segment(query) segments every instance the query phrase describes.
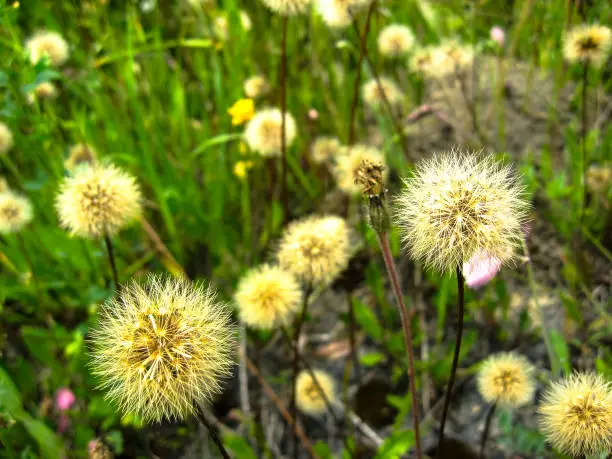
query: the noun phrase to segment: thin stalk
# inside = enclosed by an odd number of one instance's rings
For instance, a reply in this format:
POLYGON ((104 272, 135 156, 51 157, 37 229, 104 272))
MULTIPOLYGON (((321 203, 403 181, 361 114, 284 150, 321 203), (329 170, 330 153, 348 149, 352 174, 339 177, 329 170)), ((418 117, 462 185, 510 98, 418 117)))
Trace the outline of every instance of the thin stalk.
POLYGON ((419 420, 419 405, 416 393, 415 371, 414 366, 413 341, 409 315, 405 305, 399 281, 399 276, 394 263, 389 244, 388 236, 386 232, 379 232, 378 235, 382 253, 387 271, 397 303, 400 314, 406 350, 408 357, 408 375, 410 387, 412 403, 412 413, 415 436, 415 451, 417 459, 422 459, 419 420))
POLYGON ((480 449, 480 453, 479 455, 480 459, 484 459, 485 450, 488 437, 492 420, 496 409, 497 402, 494 402, 490 407, 487 413, 485 421, 484 430, 481 438, 480 449))
POLYGON ((118 273, 117 272, 114 254, 111 240, 108 234, 104 234, 104 239, 107 251, 110 264, 114 282, 116 289, 119 289, 118 273))
POLYGON ((582 198, 581 202, 580 225, 581 227, 583 223, 586 210, 587 190, 586 183, 587 170, 588 171, 586 144, 587 130, 587 112, 588 78, 588 73, 589 67, 587 61, 583 65, 582 79, 581 122, 581 155, 582 177, 582 198))
POLYGON ((37 298, 41 306, 43 303, 43 299, 41 290, 39 285, 38 280, 34 272, 34 266, 27 250, 25 243, 21 234, 17 231, 16 235, 22 254, 27 264, 31 274, 33 283, 37 298))
POLYGON ((464 277, 459 266, 456 271, 457 275, 458 295, 458 314, 457 333, 451 370, 451 374, 448 383, 440 427, 436 457, 440 459, 440 455, 444 439, 444 431, 454 383, 456 376, 463 332, 464 312, 464 277))
POLYGON ((356 323, 353 304, 352 301, 352 297, 350 293, 347 293, 348 309, 349 331, 349 335, 350 355, 349 357, 352 362, 354 369, 357 386, 359 386, 361 382, 361 370, 358 359, 356 351, 356 323))
POLYGON ((286 90, 287 68, 287 35, 288 17, 283 15, 282 24, 281 53, 280 78, 281 93, 280 95, 281 117, 281 145, 282 167, 282 199, 284 211, 284 222, 287 223, 289 219, 288 188, 287 179, 287 164, 286 127, 286 90))
POLYGON ((197 411, 197 416, 201 423, 202 422, 208 430, 210 437, 218 448, 221 454, 224 459, 230 459, 230 456, 225 448, 219 435, 218 428, 210 421, 205 413, 204 414, 203 408, 199 407, 197 411))

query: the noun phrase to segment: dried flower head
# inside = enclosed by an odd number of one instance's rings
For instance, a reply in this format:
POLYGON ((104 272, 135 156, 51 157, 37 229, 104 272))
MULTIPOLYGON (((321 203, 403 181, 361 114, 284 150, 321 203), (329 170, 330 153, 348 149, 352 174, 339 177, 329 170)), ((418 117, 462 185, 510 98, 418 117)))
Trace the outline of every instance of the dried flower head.
POLYGON ((31 62, 35 64, 44 58, 48 58, 51 64, 55 66, 60 66, 68 59, 69 53, 68 44, 59 33, 51 31, 43 31, 36 34, 26 41, 25 45, 30 57, 31 62))
POLYGON ((512 168, 501 164, 491 156, 454 150, 419 162, 414 177, 404 181, 406 187, 396 202, 396 218, 403 231, 403 241, 409 249, 413 258, 422 262, 429 268, 442 272, 451 272, 460 267, 473 256, 481 252, 496 258, 503 264, 515 260, 515 248, 520 247, 522 240, 521 226, 526 220, 530 206, 524 197, 524 190, 512 168))
POLYGON ((415 40, 413 33, 409 28, 403 25, 395 24, 391 24, 380 31, 378 38, 378 46, 380 53, 384 56, 395 57, 400 56, 405 54, 414 46, 415 40))
MULTIPOLYGON (((265 109, 256 113, 246 126, 244 137, 251 150, 259 152, 263 156, 267 157, 280 155, 281 149, 281 137, 282 115, 280 110, 276 109, 265 109)), ((285 134, 287 147, 291 145, 297 136, 297 126, 293 117, 288 113, 286 113, 285 122, 285 134)))
POLYGON ((355 182, 361 163, 365 160, 381 164, 383 168, 382 172, 384 182, 386 182, 389 172, 386 163, 384 155, 376 148, 361 144, 357 144, 346 148, 346 154, 338 156, 336 167, 334 173, 339 189, 348 194, 357 194, 363 191, 362 186, 355 182))
POLYGON ((37 100, 50 99, 54 99, 57 95, 57 90, 56 86, 52 83, 48 82, 42 82, 35 87, 32 92, 28 93, 27 98, 28 103, 33 104, 37 100))
POLYGON ((291 16, 303 13, 305 12, 312 2, 312 0, 261 0, 268 8, 274 12, 284 16, 291 16))
POLYGON ((103 165, 98 165, 87 168, 78 168, 73 176, 66 178, 61 186, 59 194, 56 199, 56 208, 62 226, 70 231, 74 235, 90 238, 95 238, 107 235, 111 236, 140 215, 141 209, 141 194, 140 189, 133 177, 113 166, 103 165))
POLYGON ((574 63, 583 63, 598 67, 604 63, 609 53, 612 46, 612 31, 607 27, 596 24, 592 25, 582 25, 575 27, 569 31, 564 40, 564 55, 567 61, 574 63))
POLYGON ((31 221, 33 217, 33 211, 30 201, 26 198, 9 190, 0 193, 0 234, 6 234, 20 231, 23 227, 31 221))
POLYGON ((464 71, 472 65, 473 59, 473 53, 472 49, 467 47, 460 43, 453 40, 448 40, 440 45, 431 49, 433 59, 430 74, 435 77, 443 77, 450 74, 456 75, 464 71))
POLYGON ((221 391, 221 379, 231 373, 234 344, 229 309, 218 301, 210 288, 192 284, 189 280, 148 276, 144 283, 133 282, 122 289, 119 296, 109 301, 103 308, 98 326, 92 333, 93 348, 91 365, 94 373, 100 380, 100 388, 107 390, 106 397, 116 403, 123 413, 134 412, 148 422, 158 422, 164 419, 182 419, 194 413, 198 406, 210 401, 213 395, 221 391))
POLYGON ((427 76, 433 76, 435 64, 434 61, 435 54, 434 56, 433 48, 429 47, 422 47, 424 48, 419 48, 411 55, 409 67, 415 72, 427 76))
POLYGON ((256 75, 246 80, 243 88, 246 95, 249 98, 255 99, 264 95, 270 91, 270 87, 267 81, 264 77, 260 75, 256 75))
POLYGON ((336 216, 313 216, 291 223, 285 230, 278 249, 277 256, 280 265, 307 283, 312 285, 329 283, 343 270, 347 267, 350 256, 350 232, 345 220, 336 216))
POLYGON ((13 144, 13 135, 11 131, 8 126, 4 123, 0 121, 0 155, 5 154, 12 148, 13 144))
POLYGON ((345 28, 351 24, 354 15, 362 9, 371 3, 371 0, 318 0, 317 9, 323 20, 329 27, 337 29, 341 28, 345 28))
POLYGON ((96 162, 96 152, 93 147, 87 144, 83 143, 78 143, 69 148, 69 155, 64 163, 66 170, 73 171, 77 166, 84 165, 94 165, 96 162))
POLYGON ((382 76, 378 81, 375 79, 370 80, 364 84, 362 90, 364 102, 372 108, 376 109, 384 104, 384 98, 385 96, 389 104, 393 106, 401 104, 404 98, 404 95, 400 88, 391 80, 382 76))
POLYGON ((326 410, 326 398, 329 403, 335 402, 336 396, 335 382, 329 374, 320 370, 313 370, 312 375, 307 371, 302 371, 298 376, 296 382, 296 405, 302 411, 308 414, 315 416, 323 414, 326 410))
MULTIPOLYGON (((214 28, 217 38, 223 41, 227 40, 229 36, 229 28, 228 19, 226 15, 220 15, 215 18, 214 24, 214 28)), ((250 18, 245 10, 240 10, 239 14, 240 22, 242 28, 246 33, 252 29, 252 23, 250 18)))
POLYGON ((594 193, 604 193, 608 190, 612 183, 612 166, 608 165, 591 165, 587 171, 586 181, 587 189, 594 193))
POLYGON ((112 459, 115 457, 114 455, 101 439, 95 438, 97 439, 91 440, 88 444, 88 459, 112 459))
POLYGON ((331 161, 344 152, 344 149, 339 140, 333 137, 319 137, 314 142, 311 149, 311 156, 314 162, 319 164, 331 161))
POLYGON ((301 303, 302 295, 299 283, 291 273, 277 266, 264 265, 251 271, 240 281, 235 297, 239 310, 241 320, 249 326, 256 328, 267 329, 285 324, 290 317, 297 309, 301 303))
POLYGON ((479 392, 488 403, 496 403, 501 406, 509 408, 516 408, 532 402, 535 391, 535 386, 533 376, 534 368, 526 358, 515 353, 498 353, 486 359, 481 368, 477 378, 479 392))
POLYGON ((540 427, 549 442, 558 450, 574 457, 597 455, 604 452, 609 453, 612 448, 612 385, 600 375, 593 373, 576 373, 568 378, 552 384, 546 393, 538 411, 540 416, 540 427))

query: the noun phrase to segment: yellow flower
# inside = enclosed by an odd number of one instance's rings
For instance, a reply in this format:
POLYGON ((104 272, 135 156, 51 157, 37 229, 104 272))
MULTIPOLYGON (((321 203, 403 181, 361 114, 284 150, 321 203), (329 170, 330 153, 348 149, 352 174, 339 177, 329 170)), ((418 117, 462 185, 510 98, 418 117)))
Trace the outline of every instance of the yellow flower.
POLYGON ((228 113, 232 116, 232 125, 239 125, 243 124, 248 121, 253 117, 254 113, 254 104, 253 99, 247 98, 238 100, 232 107, 228 109, 228 113))
POLYGON ((240 141, 239 144, 239 153, 242 155, 246 154, 248 150, 248 146, 247 145, 244 141, 240 141))
POLYGON ((235 176, 241 179, 243 179, 246 177, 248 169, 252 168, 253 162, 251 161, 239 161, 234 164, 234 166, 233 171, 235 176))

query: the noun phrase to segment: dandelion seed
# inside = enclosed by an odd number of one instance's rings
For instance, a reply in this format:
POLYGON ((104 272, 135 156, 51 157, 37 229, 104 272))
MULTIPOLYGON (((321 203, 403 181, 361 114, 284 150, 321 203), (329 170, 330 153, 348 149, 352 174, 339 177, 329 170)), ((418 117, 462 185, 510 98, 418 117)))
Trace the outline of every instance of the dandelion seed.
POLYGON ((335 383, 332 377, 328 374, 320 370, 313 370, 314 380, 309 372, 303 371, 298 375, 296 383, 296 404, 299 409, 304 412, 311 415, 316 416, 323 414, 326 410, 326 400, 331 403, 335 402, 336 398, 336 392, 335 383))
POLYGON ((0 193, 0 234, 5 234, 14 233, 19 231, 33 219, 33 210, 30 201, 25 197, 8 190, 0 193))
POLYGON ((382 176, 385 183, 389 174, 384 155, 377 149, 366 145, 358 144, 350 147, 346 147, 346 154, 337 157, 334 173, 339 189, 345 193, 351 195, 355 195, 359 193, 363 190, 363 186, 355 181, 359 169, 363 161, 368 161, 382 165, 382 176))
POLYGON ((534 368, 526 358, 514 353, 500 353, 487 358, 484 362, 479 372, 477 381, 479 391, 487 403, 496 403, 503 407, 516 408, 532 402, 535 391, 535 386, 533 378, 534 368))
POLYGON ((568 62, 573 63, 577 62, 591 65, 595 67, 600 67, 605 61, 609 53, 612 46, 612 31, 607 27, 596 24, 592 25, 582 25, 575 27, 565 36, 563 52, 565 57, 568 62))
POLYGON ((123 413, 135 413, 148 422, 159 422, 164 419, 181 419, 194 414, 198 406, 210 402, 213 396, 221 391, 222 378, 230 375, 233 364, 234 339, 228 308, 217 300, 212 289, 190 283, 187 279, 165 279, 150 275, 142 284, 134 282, 121 290, 120 296, 111 300, 103 307, 98 326, 92 333, 93 351, 91 365, 93 372, 100 380, 100 388, 106 390, 106 397, 115 403, 123 413))
POLYGON ((254 99, 258 98, 268 93, 270 89, 270 87, 267 81, 262 75, 257 75, 245 80, 243 89, 247 97, 254 99))
POLYGON ((11 131, 8 126, 4 123, 0 121, 0 155, 5 154, 13 147, 13 135, 11 131))
MULTIPOLYGON (((246 126, 245 131, 245 140, 251 150, 258 152, 263 156, 267 157, 274 156, 279 156, 281 151, 281 137, 282 115, 280 110, 276 109, 265 109, 256 113, 246 126)), ((294 118, 288 113, 286 113, 285 126, 285 134, 287 147, 291 145, 297 136, 297 127, 294 118)))
POLYGON ((391 24, 380 31, 378 38, 378 46, 380 53, 384 56, 397 57, 407 53, 414 45, 415 41, 414 35, 408 27, 397 24, 391 24))
POLYGON ((372 108, 376 109, 383 106, 385 97, 391 106, 400 105, 404 98, 404 95, 400 88, 391 80, 387 78, 382 77, 377 82, 374 78, 364 84, 362 90, 364 102, 372 108))
POLYGON ((137 218, 141 212, 141 192, 134 178, 114 166, 97 165, 89 168, 78 168, 73 176, 65 179, 56 200, 56 209, 58 213, 61 225, 75 235, 88 238, 95 238, 107 235, 112 236, 122 228, 137 218))
POLYGON ((35 64, 44 58, 48 58, 51 64, 58 67, 67 61, 69 54, 68 44, 59 33, 50 31, 43 31, 36 34, 26 41, 25 46, 29 54, 31 62, 35 64))

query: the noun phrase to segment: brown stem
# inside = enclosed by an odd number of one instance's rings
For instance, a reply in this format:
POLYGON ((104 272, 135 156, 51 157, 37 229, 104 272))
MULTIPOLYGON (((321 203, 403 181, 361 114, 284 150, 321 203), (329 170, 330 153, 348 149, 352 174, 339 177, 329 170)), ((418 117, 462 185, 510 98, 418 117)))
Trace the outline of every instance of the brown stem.
POLYGON ((497 403, 495 401, 490 407, 487 413, 485 421, 484 430, 481 438, 480 451, 479 455, 480 459, 484 459, 486 444, 488 437, 492 420, 495 412, 497 403))
POLYGON ((582 196, 580 220, 580 226, 582 226, 586 209, 587 192, 586 179, 588 167, 587 160, 586 142, 587 132, 587 105, 588 73, 589 67, 587 62, 583 63, 582 86, 582 91, 581 124, 581 137, 582 143, 581 147, 582 185, 582 196))
POLYGON ((387 233, 381 231, 378 235, 382 253, 387 271, 397 303, 400 314, 406 350, 408 357, 408 375, 410 387, 412 403, 412 413, 415 436, 415 450, 417 459, 421 459, 422 457, 420 438, 419 417, 419 405, 417 397, 415 377, 412 331, 408 312, 405 305, 399 281, 399 276, 392 257, 387 233))
POLYGON ((104 239, 107 251, 115 286, 116 289, 119 289, 118 273, 117 272, 114 254, 111 240, 108 234, 106 232, 104 235, 104 239))
POLYGON ((281 92, 280 96, 281 114, 281 144, 282 166, 282 199, 284 211, 284 221, 286 224, 289 220, 288 190, 287 177, 287 164, 286 127, 286 89, 287 67, 287 33, 288 17, 283 15, 282 24, 280 80, 281 92))
POLYGON ((204 412, 202 407, 198 407, 197 412, 197 416, 200 421, 205 425, 208 430, 210 436, 213 441, 217 446, 221 454, 224 459, 230 459, 230 456, 225 448, 219 435, 218 429, 214 423, 209 420, 207 416, 204 412))
POLYGON ((447 388, 440 427, 436 457, 440 459, 442 447, 444 440, 444 430, 451 398, 454 383, 456 376, 462 338, 464 317, 464 277, 459 266, 456 271, 457 272, 458 292, 458 314, 457 333, 451 370, 451 373, 447 388))

